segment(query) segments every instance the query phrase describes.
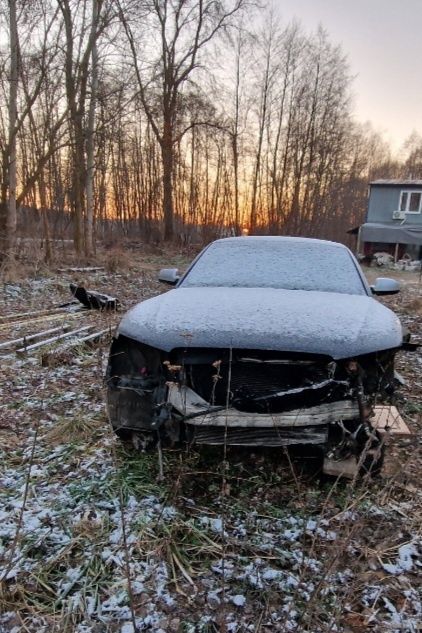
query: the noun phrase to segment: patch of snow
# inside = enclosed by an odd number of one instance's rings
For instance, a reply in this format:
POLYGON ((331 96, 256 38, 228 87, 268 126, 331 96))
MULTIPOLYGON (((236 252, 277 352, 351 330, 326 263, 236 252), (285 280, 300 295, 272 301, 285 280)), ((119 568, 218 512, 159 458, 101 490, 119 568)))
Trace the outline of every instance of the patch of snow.
POLYGON ((270 582, 273 581, 278 580, 282 577, 282 573, 278 570, 271 568, 267 568, 263 570, 262 575, 263 580, 270 582))
POLYGON ((230 599, 233 604, 238 607, 242 607, 245 605, 246 601, 246 599, 244 595, 240 594, 233 595, 230 599))
POLYGON ((227 537, 227 533, 225 530, 223 533, 223 523, 221 517, 213 518, 214 517, 201 516, 199 519, 200 524, 211 529, 214 533, 223 534, 227 537))
POLYGON ((413 568, 413 557, 418 556, 418 551, 416 547, 413 543, 401 545, 398 550, 398 556, 395 564, 383 564, 382 566, 384 570, 393 575, 398 575, 406 571, 411 571, 413 568))
POLYGON ((143 582, 138 579, 136 579, 131 582, 132 591, 134 595, 138 595, 144 592, 145 588, 145 586, 143 582))
POLYGON ((177 510, 172 506, 167 506, 165 507, 164 507, 161 513, 161 516, 163 520, 171 520, 177 517, 177 510))
POLYGON ((229 560, 220 559, 211 566, 212 571, 213 571, 219 575, 224 575, 224 579, 229 579, 233 577, 234 571, 234 563, 229 560))
POLYGON ((221 587, 220 589, 216 589, 211 591, 208 591, 207 596, 207 600, 209 604, 213 607, 217 606, 221 604, 221 601, 219 595, 222 591, 221 587))
POLYGON ((287 540, 291 542, 297 541, 300 537, 302 534, 302 530, 300 529, 286 529, 282 534, 283 537, 287 540))

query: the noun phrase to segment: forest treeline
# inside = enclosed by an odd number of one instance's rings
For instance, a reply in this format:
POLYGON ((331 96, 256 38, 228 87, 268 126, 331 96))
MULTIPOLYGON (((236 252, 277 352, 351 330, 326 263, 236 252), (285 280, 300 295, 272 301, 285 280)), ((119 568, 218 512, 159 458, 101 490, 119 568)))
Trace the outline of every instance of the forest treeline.
POLYGON ((360 124, 353 118, 353 81, 344 52, 332 43, 322 27, 310 35, 297 23, 284 24, 273 9, 258 7, 245 0, 0 0, 0 28, 8 36, 0 42, 0 141, 1 147, 0 258, 15 255, 17 236, 42 237, 47 260, 57 239, 72 238, 77 253, 93 254, 97 240, 126 236, 147 241, 201 241, 223 234, 238 234, 245 226, 252 233, 292 234, 346 240, 346 230, 361 222, 365 212, 368 180, 378 177, 422 177, 422 139, 415 133, 403 149, 401 160, 393 160, 388 146, 369 124, 360 124))

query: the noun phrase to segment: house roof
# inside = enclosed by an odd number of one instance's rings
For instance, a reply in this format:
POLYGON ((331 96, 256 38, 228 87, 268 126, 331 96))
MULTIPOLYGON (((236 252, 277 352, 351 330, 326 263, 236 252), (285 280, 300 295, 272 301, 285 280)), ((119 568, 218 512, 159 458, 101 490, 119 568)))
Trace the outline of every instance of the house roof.
POLYGON ((374 181, 370 182, 370 186, 411 186, 422 187, 422 180, 418 179, 379 179, 374 181))

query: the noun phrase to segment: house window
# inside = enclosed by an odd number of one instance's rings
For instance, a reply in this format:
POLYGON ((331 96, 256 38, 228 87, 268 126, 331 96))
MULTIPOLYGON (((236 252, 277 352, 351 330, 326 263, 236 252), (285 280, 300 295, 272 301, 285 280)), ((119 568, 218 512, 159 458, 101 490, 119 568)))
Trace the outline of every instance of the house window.
POLYGON ((422 191, 402 191, 400 198, 400 205, 399 207, 400 211, 404 211, 406 213, 421 213, 422 203, 422 191))

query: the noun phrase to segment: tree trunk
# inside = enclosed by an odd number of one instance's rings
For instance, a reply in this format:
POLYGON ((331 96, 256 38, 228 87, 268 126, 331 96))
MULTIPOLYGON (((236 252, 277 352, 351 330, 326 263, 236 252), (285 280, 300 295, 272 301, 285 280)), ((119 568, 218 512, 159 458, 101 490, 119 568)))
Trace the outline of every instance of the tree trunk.
POLYGON ((164 241, 171 241, 174 237, 174 218, 173 195, 173 157, 174 153, 172 133, 172 123, 164 120, 164 132, 161 144, 162 164, 163 172, 162 176, 163 182, 163 204, 164 226, 164 241))
POLYGON ((52 259, 51 240, 49 222, 48 217, 47 204, 46 189, 44 177, 44 174, 41 174, 38 185, 40 201, 41 208, 40 209, 42 220, 44 236, 45 252, 44 258, 46 263, 50 263, 52 259))
POLYGON ((16 240, 17 221, 16 192, 17 171, 16 166, 16 137, 17 109, 18 65, 18 41, 16 7, 16 0, 9 0, 10 38, 10 53, 11 57, 10 66, 9 103, 8 111, 9 119, 9 127, 7 151, 4 152, 4 183, 2 189, 2 219, 4 223, 2 228, 5 228, 5 238, 2 245, 3 257, 14 257, 14 252, 16 240))
POLYGON ((267 110, 270 85, 270 68, 272 60, 272 38, 270 33, 270 38, 267 47, 266 56, 265 71, 261 93, 261 101, 259 114, 258 131, 258 138, 253 178, 252 191, 252 195, 249 228, 252 235, 257 227, 257 202, 260 174, 261 170, 262 150, 263 146, 265 125, 267 117, 267 110))
POLYGON ((83 249, 83 240, 84 234, 83 227, 84 205, 85 171, 84 137, 82 125, 82 121, 73 121, 73 137, 74 141, 73 162, 73 191, 74 231, 74 246, 77 254, 81 254, 83 249))
MULTIPOLYGON (((98 51, 96 38, 94 38, 92 49, 91 58, 92 62, 91 67, 91 93, 89 106, 86 145, 87 166, 86 173, 86 181, 85 185, 86 191, 86 222, 85 245, 85 251, 87 256, 92 255, 95 250, 94 237, 93 232, 94 228, 94 141, 96 101, 98 84, 98 51)), ((98 0, 92 0, 92 25, 96 25, 98 20, 98 0)))

